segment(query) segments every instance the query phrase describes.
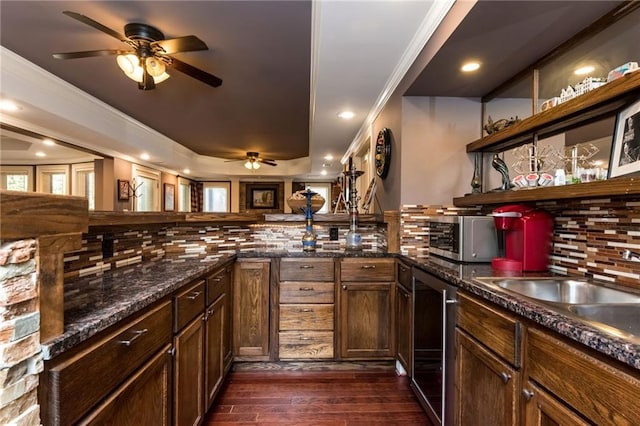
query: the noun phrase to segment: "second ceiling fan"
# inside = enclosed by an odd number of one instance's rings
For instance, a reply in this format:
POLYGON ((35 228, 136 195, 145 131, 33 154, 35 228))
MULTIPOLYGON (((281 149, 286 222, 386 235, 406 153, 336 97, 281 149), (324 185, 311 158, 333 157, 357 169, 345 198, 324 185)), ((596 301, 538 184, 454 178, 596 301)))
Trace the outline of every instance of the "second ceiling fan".
POLYGON ((252 151, 246 153, 246 157, 229 160, 227 160, 228 162, 233 161, 245 161, 244 165, 247 169, 251 170, 255 170, 259 169, 261 164, 272 166, 277 166, 275 160, 269 159, 261 158, 258 152, 250 152, 252 151))
POLYGON ((130 50, 111 49, 60 53, 52 54, 55 59, 73 59, 113 55, 117 55, 118 65, 128 77, 138 82, 139 90, 153 90, 157 84, 163 81, 170 76, 166 72, 167 66, 214 87, 219 87, 223 83, 220 78, 170 56, 175 53, 193 51, 208 50, 207 45, 197 37, 193 35, 169 39, 165 39, 163 33, 155 27, 140 23, 130 23, 125 25, 123 34, 111 29, 84 15, 66 10, 64 14, 115 38, 128 45, 130 50))

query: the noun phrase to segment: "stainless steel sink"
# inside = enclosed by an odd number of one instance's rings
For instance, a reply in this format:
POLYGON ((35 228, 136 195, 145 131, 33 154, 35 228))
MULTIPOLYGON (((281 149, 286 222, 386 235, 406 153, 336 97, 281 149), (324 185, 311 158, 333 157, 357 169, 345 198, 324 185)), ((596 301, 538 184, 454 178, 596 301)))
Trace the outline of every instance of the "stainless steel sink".
POLYGON ((640 336, 640 305, 632 304, 617 304, 613 305, 603 304, 595 305, 576 305, 568 307, 568 310, 577 316, 590 321, 596 321, 610 326, 636 336, 640 336))
POLYGON ((573 305, 578 304, 627 303, 640 303, 640 295, 619 290, 591 283, 586 280, 549 277, 541 278, 477 278, 480 282, 498 287, 533 299, 561 304, 573 305))

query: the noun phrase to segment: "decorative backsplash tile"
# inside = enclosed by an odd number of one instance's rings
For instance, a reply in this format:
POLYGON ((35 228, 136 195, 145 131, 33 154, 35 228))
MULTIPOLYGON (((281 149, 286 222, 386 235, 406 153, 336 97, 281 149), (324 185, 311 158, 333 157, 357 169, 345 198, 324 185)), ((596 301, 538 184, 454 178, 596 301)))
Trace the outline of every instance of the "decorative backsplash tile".
MULTIPOLYGON (((66 253, 64 259, 64 275, 66 280, 101 274, 105 271, 125 267, 137 263, 169 257, 174 259, 187 258, 197 258, 205 261, 220 254, 234 253, 238 251, 263 250, 268 249, 275 250, 302 251, 302 237, 305 228, 303 224, 273 223, 251 225, 245 224, 236 225, 232 224, 202 224, 167 226, 155 225, 143 226, 137 225, 135 230, 119 230, 104 229, 83 235, 82 248, 74 252, 66 253), (107 239, 113 242, 113 257, 103 258, 103 243, 107 239)), ((349 225, 313 225, 317 236, 317 251, 334 251, 344 248, 349 225), (332 227, 338 227, 338 240, 330 242, 328 230, 332 227)), ((387 248, 386 227, 372 224, 364 224, 358 227, 363 239, 363 251, 384 252, 387 248)))
MULTIPOLYGON (((640 262, 624 260, 621 255, 625 249, 640 253, 640 198, 600 198, 598 199, 548 201, 535 203, 536 207, 547 211, 554 216, 554 226, 553 247, 550 260, 550 271, 571 275, 590 277, 640 289, 640 262)), ((407 255, 425 258, 428 254, 429 216, 439 214, 463 214, 459 211, 445 206, 430 206, 408 205, 401 208, 401 252, 407 255)), ((465 214, 473 214, 465 210, 465 214)))

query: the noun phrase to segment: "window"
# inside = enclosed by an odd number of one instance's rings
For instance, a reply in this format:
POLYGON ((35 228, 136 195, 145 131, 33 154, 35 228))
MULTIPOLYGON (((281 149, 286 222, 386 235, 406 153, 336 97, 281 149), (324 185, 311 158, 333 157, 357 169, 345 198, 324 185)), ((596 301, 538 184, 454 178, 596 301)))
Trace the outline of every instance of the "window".
POLYGON ((95 210, 95 180, 94 165, 93 162, 90 163, 71 164, 72 176, 72 195, 86 197, 88 201, 88 206, 89 210, 95 210))
POLYGON ((184 178, 178 177, 178 211, 183 212, 191 212, 191 190, 190 181, 184 178))
POLYGON ((37 188, 38 192, 66 195, 69 194, 68 178, 69 170, 69 165, 48 165, 46 166, 36 166, 37 182, 37 188))
POLYGON ((0 186, 2 189, 16 191, 31 191, 33 187, 32 185, 33 179, 33 169, 29 166, 2 166, 0 169, 0 186))
POLYGON ((322 207, 317 213, 329 213, 331 204, 331 183, 310 183, 305 185, 306 188, 310 189, 310 190, 319 194, 325 199, 325 203, 322 207))
POLYGON ((230 182, 205 182, 203 188, 203 212, 230 212, 230 182))
POLYGON ((135 211, 143 212, 146 211, 160 211, 160 172, 149 168, 134 164, 132 170, 132 178, 131 185, 132 189, 135 193, 134 199, 135 211))

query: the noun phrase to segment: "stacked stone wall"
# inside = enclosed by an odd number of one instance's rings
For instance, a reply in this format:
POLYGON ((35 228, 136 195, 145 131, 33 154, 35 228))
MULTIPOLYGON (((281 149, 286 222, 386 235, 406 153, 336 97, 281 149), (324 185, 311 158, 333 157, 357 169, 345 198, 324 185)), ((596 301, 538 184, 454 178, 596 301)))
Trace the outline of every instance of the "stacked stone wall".
POLYGON ((34 239, 0 243, 0 425, 28 426, 40 424, 40 413, 37 396, 38 376, 43 367, 40 344, 40 322, 37 283, 37 265, 36 252, 37 244, 34 239))

